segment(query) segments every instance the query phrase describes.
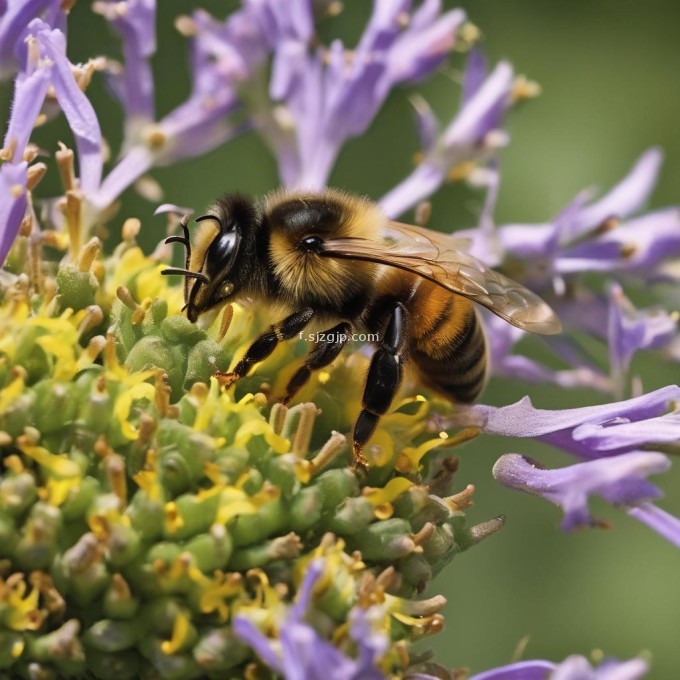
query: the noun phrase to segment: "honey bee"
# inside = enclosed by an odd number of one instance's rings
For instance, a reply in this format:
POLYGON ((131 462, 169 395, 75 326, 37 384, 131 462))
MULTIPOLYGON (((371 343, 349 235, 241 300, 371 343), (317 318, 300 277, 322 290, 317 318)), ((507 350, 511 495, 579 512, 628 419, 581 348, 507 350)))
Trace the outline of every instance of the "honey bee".
POLYGON ((376 203, 343 191, 328 189, 319 192, 278 190, 257 202, 236 193, 218 199, 203 217, 192 248, 186 218, 181 221, 183 236, 171 236, 165 241, 183 243, 186 253, 185 268, 168 268, 163 273, 185 276, 184 298, 188 318, 194 323, 200 314, 228 302, 250 299, 257 304, 279 303, 288 315, 255 339, 231 372, 219 376, 226 387, 249 373, 252 367, 269 356, 279 342, 298 337, 310 323, 325 330, 287 385, 283 403, 288 403, 316 371, 335 361, 353 332, 371 333, 380 339, 370 362, 360 411, 353 429, 354 464, 366 470, 367 463, 362 450, 393 401, 407 366, 414 369, 419 381, 456 403, 470 403, 478 397, 486 381, 488 360, 485 336, 474 303, 484 306, 513 325, 532 333, 553 334, 561 331, 560 322, 549 306, 530 290, 492 270, 466 252, 462 239, 388 219, 376 203))

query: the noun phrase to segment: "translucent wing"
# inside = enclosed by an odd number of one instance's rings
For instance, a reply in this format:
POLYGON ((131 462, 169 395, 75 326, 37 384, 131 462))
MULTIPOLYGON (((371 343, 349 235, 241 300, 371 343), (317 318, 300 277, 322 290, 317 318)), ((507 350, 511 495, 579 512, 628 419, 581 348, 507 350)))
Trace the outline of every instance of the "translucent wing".
POLYGON ((561 331, 560 321, 550 307, 538 296, 520 284, 489 268, 464 250, 469 241, 411 225, 390 221, 384 229, 384 240, 377 240, 358 238, 339 238, 325 240, 321 254, 328 257, 369 261, 401 269, 430 280, 442 287, 482 305, 510 323, 524 330, 541 334, 555 334, 561 331))

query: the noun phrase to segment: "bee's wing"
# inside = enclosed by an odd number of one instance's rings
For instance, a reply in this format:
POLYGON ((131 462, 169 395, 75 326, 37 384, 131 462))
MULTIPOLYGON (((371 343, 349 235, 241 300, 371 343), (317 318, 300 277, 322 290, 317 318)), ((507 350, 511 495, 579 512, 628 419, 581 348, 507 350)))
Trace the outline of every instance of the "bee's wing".
POLYGON ((550 307, 538 296, 520 284, 489 268, 464 250, 469 241, 418 227, 390 221, 384 230, 385 240, 380 241, 360 238, 339 238, 326 240, 321 254, 330 257, 369 261, 402 269, 432 281, 442 287, 482 305, 510 323, 524 330, 541 334, 555 334, 561 331, 560 321, 550 307))

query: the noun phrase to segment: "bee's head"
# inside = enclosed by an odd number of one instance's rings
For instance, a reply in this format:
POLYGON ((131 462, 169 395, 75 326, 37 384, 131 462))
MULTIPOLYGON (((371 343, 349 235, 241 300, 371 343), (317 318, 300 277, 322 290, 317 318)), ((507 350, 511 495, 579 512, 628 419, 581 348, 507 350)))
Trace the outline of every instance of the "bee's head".
POLYGON ((238 194, 232 194, 219 199, 206 214, 196 219, 201 225, 191 246, 186 220, 182 219, 183 237, 173 236, 166 239, 166 243, 179 242, 185 246, 186 256, 185 269, 172 268, 164 270, 163 274, 180 274, 185 276, 184 300, 189 320, 195 322, 201 314, 234 298, 242 289, 248 277, 249 261, 252 255, 256 224, 256 210, 251 200, 238 194))

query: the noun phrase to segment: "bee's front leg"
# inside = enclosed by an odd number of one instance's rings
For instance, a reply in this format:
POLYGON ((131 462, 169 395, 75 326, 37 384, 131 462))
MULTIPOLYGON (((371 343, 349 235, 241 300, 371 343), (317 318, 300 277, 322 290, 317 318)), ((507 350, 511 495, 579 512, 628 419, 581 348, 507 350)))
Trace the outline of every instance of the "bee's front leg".
POLYGON ((362 452, 363 447, 373 434, 382 415, 387 412, 401 383, 403 374, 403 354, 409 313, 401 303, 397 303, 391 311, 380 345, 373 355, 366 380, 361 411, 354 426, 353 439, 354 462, 357 468, 367 471, 368 463, 362 452))
POLYGON ((236 365, 232 371, 227 373, 218 372, 214 374, 221 385, 226 388, 248 374, 253 365, 270 356, 279 342, 291 339, 300 333, 312 319, 315 311, 311 308, 306 308, 290 315, 277 324, 272 325, 269 330, 258 337, 250 346, 243 357, 236 365))
POLYGON ((285 396, 281 399, 282 403, 288 404, 299 390, 305 385, 311 376, 312 372, 328 366, 340 353, 351 337, 352 327, 349 322, 343 322, 320 334, 326 339, 316 344, 309 354, 303 366, 298 369, 288 383, 285 396))

